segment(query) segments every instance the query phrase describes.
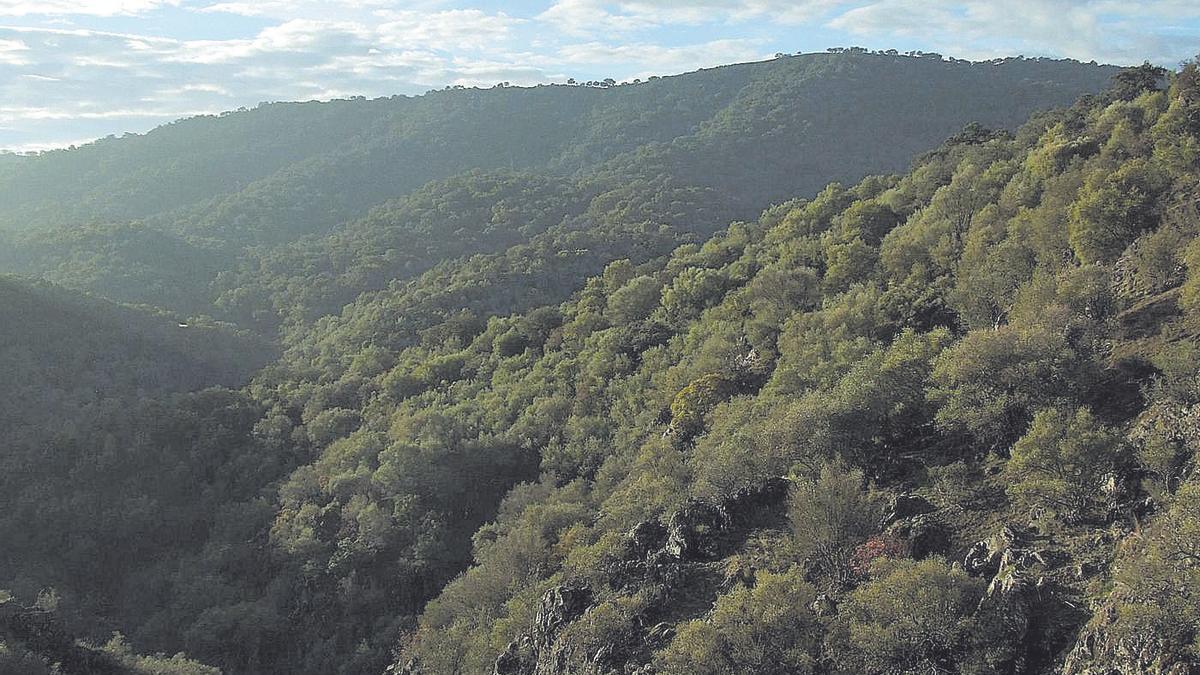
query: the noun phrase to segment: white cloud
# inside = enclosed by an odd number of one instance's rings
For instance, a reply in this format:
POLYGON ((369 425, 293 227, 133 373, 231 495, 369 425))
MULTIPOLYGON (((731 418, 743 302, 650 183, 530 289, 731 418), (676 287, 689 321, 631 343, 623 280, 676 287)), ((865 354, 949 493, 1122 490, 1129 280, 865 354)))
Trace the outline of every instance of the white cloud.
MULTIPOLYGON (((80 137, 67 140, 51 140, 14 144, 3 149, 0 153, 6 152, 19 154, 24 153, 36 153, 44 151, 65 148, 71 146, 80 146, 95 140, 95 137, 80 137)), ((1 132, 7 129, 0 129, 1 132)))
POLYGON ((180 0, 0 0, 0 16, 104 16, 135 15, 168 6, 177 6, 180 0))
POLYGON ((538 18, 572 34, 592 34, 604 32, 624 32, 647 29, 668 25, 692 25, 759 20, 788 24, 796 24, 812 20, 852 0, 568 0, 557 0, 538 18))
POLYGON ((22 65, 28 63, 28 57, 23 53, 29 51, 29 46, 21 40, 5 39, 0 39, 0 64, 17 65, 22 65))
POLYGON ((253 38, 247 39, 213 40, 192 40, 179 42, 169 53, 163 54, 164 61, 200 64, 224 64, 288 53, 299 55, 308 54, 320 58, 330 50, 346 49, 367 43, 370 37, 369 32, 363 25, 349 22, 326 22, 298 19, 266 28, 253 38))
POLYGON ((220 13, 251 17, 261 17, 288 20, 297 18, 332 19, 368 16, 378 11, 403 11, 426 12, 435 10, 445 3, 441 0, 410 0, 406 2, 395 0, 230 0, 225 2, 218 2, 200 7, 199 11, 207 13, 220 13))
POLYGON ((898 36, 925 40, 935 48, 961 57, 982 58, 1023 52, 1030 55, 1050 55, 1118 63, 1140 62, 1147 59, 1167 63, 1179 60, 1200 37, 1196 31, 1174 32, 1164 18, 1180 19, 1200 16, 1200 4, 1175 0, 1143 0, 1137 3, 1115 2, 1111 0, 1011 0, 1001 3, 984 0, 969 0, 952 4, 928 2, 924 0, 882 0, 848 10, 830 21, 831 26, 863 36, 876 37, 898 36))
POLYGON ((173 119, 196 115, 219 112, 219 109, 120 108, 112 108, 101 110, 64 110, 59 108, 18 106, 0 106, 0 123, 10 124, 16 121, 31 120, 62 120, 81 119, 86 120, 132 118, 168 118, 173 119))
POLYGON ((376 28, 376 35, 383 46, 407 47, 420 46, 436 48, 452 45, 458 48, 479 49, 502 43, 510 38, 513 28, 524 22, 502 13, 489 14, 479 10, 451 10, 435 12, 397 11, 390 10, 378 12, 378 16, 384 21, 376 28))

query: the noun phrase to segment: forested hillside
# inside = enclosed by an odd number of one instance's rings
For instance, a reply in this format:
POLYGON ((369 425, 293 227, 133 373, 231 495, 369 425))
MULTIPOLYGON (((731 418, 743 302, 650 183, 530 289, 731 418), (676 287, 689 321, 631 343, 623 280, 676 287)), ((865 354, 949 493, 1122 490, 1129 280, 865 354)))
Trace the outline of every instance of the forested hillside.
MULTIPOLYGON (((463 177, 463 172, 509 170, 583 181, 590 192, 617 189, 636 179, 651 187, 660 179, 719 193, 727 211, 748 219, 771 202, 814 193, 831 180, 857 180, 867 174, 901 169, 914 156, 973 120, 995 128, 1014 128, 1035 110, 1061 105, 1102 88, 1114 69, 1070 61, 1013 59, 984 63, 873 54, 809 54, 725 67, 615 87, 555 86, 437 91, 419 97, 279 104, 175 123, 143 135, 108 139, 76 149, 9 158, 0 167, 0 230, 11 233, 0 255, 0 271, 33 275, 123 301, 152 304, 186 312, 214 314, 247 279, 268 271, 269 301, 260 287, 241 293, 228 318, 246 319, 246 311, 273 325, 272 310, 328 313, 330 306, 307 307, 303 291, 278 297, 298 277, 319 274, 318 284, 350 287, 332 299, 342 303, 388 279, 410 278, 432 263, 478 252, 500 241, 459 240, 458 227, 504 228, 504 238, 528 237, 497 214, 497 222, 472 218, 478 195, 496 191, 491 176, 463 177), (463 224, 422 225, 407 196, 421 189, 445 211, 462 212, 463 224), (375 269, 351 270, 341 259, 366 257, 375 269), (219 273, 237 271, 233 279, 211 286, 219 273), (444 195, 427 183, 448 179, 444 195), (312 234, 295 249, 288 243, 312 234)), ((573 214, 549 203, 541 215, 556 222, 573 214)), ((701 214, 697 226, 720 227, 726 222, 701 214)), ((501 195, 501 209, 521 200, 518 195, 501 195)))
POLYGON ((269 106, 41 157, 0 158, 0 192, 12 190, 6 266, 153 310, 115 304, 42 282, 0 277, 0 424, 0 672, 57 672, 254 673, 990 673, 1183 672, 1200 667, 1195 450, 1200 440, 1200 77, 1193 62, 1177 73, 1020 58, 987 64, 852 53, 782 58, 627 86, 448 91, 414 99, 269 106), (174 163, 172 146, 241 141, 246 164, 231 176, 212 147, 174 163), (70 170, 92 206, 75 211, 34 188, 70 170), (285 129, 339 125, 360 127, 289 145, 285 129), (247 330, 279 338, 277 354, 247 330))
POLYGON ((1196 482, 1197 276, 1200 223, 1200 79, 1193 63, 1161 91, 1150 68, 1125 74, 1108 96, 1036 118, 1014 135, 974 131, 923 157, 907 175, 832 186, 647 265, 614 264, 562 307, 496 322, 462 347, 416 347, 380 363, 372 399, 391 402, 291 479, 274 535, 287 545, 362 550, 401 521, 369 517, 408 497, 395 480, 428 463, 428 447, 527 447, 540 458, 542 476, 509 492, 496 519, 474 535, 475 565, 428 605, 395 667, 409 673, 1054 672, 1188 672, 1197 666, 1196 482), (412 386, 415 374, 451 360, 460 366, 431 386, 412 386), (328 540, 309 522, 334 508, 343 526, 328 540))
MULTIPOLYGON (((135 656, 121 640, 110 642, 102 631, 106 648, 79 647, 60 619, 75 618, 75 628, 85 634, 128 597, 147 592, 122 586, 112 577, 129 574, 129 567, 153 568, 149 561, 204 534, 206 521, 217 508, 229 508, 230 496, 196 481, 202 477, 244 472, 261 460, 242 454, 233 467, 220 465, 237 447, 213 424, 235 393, 216 389, 194 396, 185 393, 218 386, 240 386, 276 355, 263 339, 215 323, 184 320, 88 297, 43 283, 0 276, 0 494, 4 497, 0 525, 0 585, 0 673, 50 673, 54 663, 66 663, 68 672, 125 673, 209 673, 183 658, 163 661, 135 656), (87 579, 88 593, 74 596, 71 609, 56 617, 57 587, 69 588, 76 579, 87 579), (12 594, 33 604, 23 608, 12 594)), ((238 477, 256 494, 264 479, 249 473, 238 477)))

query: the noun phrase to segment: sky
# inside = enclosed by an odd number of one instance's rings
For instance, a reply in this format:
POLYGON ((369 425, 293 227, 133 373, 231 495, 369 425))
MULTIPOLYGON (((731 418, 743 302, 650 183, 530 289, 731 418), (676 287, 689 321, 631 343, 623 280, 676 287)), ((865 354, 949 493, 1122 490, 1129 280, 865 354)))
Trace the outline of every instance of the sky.
POLYGON ((518 85, 612 78, 621 81, 771 57, 775 54, 819 51, 838 46, 927 51, 976 60, 1015 55, 1063 57, 1125 65, 1149 61, 1172 67, 1200 51, 1200 0, 967 0, 538 0, 413 0, 0 0, 0 150, 24 152, 83 143, 106 135, 145 131, 181 117, 219 112, 269 101, 412 95, 449 85, 490 86, 502 81, 518 85))

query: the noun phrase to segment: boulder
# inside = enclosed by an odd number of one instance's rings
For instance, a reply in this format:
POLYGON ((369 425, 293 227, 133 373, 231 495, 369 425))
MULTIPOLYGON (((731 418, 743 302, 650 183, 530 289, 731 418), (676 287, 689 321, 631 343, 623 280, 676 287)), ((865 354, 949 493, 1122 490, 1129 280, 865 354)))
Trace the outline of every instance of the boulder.
POLYGON ((994 555, 987 541, 974 542, 968 550, 963 561, 963 567, 967 573, 973 576, 982 576, 995 573, 998 568, 999 561, 994 555))
POLYGON ((656 650, 660 649, 668 645, 675 636, 676 632, 675 628, 671 625, 665 622, 661 622, 652 627, 647 633, 645 640, 647 644, 651 649, 656 650))
POLYGON ((630 557, 636 559, 644 559, 652 552, 662 548, 667 538, 667 528, 656 518, 640 522, 631 529, 627 536, 627 544, 630 557))
POLYGON ((937 554, 944 554, 949 550, 951 543, 951 533, 945 525, 932 514, 922 514, 909 517, 892 524, 886 532, 906 541, 911 555, 918 559, 937 554))
POLYGON ((519 640, 515 640, 509 644, 505 651, 496 659, 493 670, 493 675, 533 675, 536 667, 536 655, 530 655, 523 650, 519 640))
POLYGON ((535 618, 534 629, 535 638, 540 638, 544 641, 552 640, 560 629, 583 614, 591 603, 592 593, 587 587, 577 583, 569 583, 552 588, 543 595, 540 608, 535 618))
POLYGON ((672 515, 667 526, 666 552, 678 559, 686 561, 703 559, 711 555, 714 549, 712 535, 723 529, 728 521, 725 509, 705 502, 694 500, 685 505, 672 515))
POLYGON ((901 520, 935 512, 937 508, 926 499, 912 494, 903 494, 895 496, 886 511, 882 523, 882 528, 886 529, 889 526, 901 520))

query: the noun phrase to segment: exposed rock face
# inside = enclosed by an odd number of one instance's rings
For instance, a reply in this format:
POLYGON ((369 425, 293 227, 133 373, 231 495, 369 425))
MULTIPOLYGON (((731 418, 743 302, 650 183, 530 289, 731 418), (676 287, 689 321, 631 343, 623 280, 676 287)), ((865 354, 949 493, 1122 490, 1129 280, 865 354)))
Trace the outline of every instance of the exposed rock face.
POLYGON ((542 598, 541 607, 535 619, 534 634, 536 638, 552 639, 563 626, 582 615, 591 602, 592 594, 584 585, 569 584, 556 587, 546 592, 542 598))
POLYGON ((556 638, 563 627, 583 615, 592 601, 592 592, 580 583, 560 585, 547 591, 543 596, 531 632, 513 641, 497 659, 494 666, 494 675, 536 675, 559 672, 557 659, 551 658, 560 651, 555 649, 556 638))
POLYGON ((896 522, 916 516, 932 513, 937 510, 935 506, 922 497, 908 494, 902 494, 895 497, 889 506, 881 524, 884 529, 896 522))
POLYGON ((629 532, 627 544, 630 555, 636 558, 644 558, 653 551, 662 548, 668 534, 667 529, 659 520, 655 519, 641 522, 629 532))
POLYGON ((1198 665, 1173 652, 1154 636, 1117 636, 1112 634, 1111 629, 1116 617, 1116 610, 1110 602, 1101 608, 1081 633, 1074 647, 1064 660, 1061 670, 1062 675, 1193 675, 1200 672, 1198 665))
POLYGON ((978 605, 975 616, 979 626, 977 636, 981 657, 988 672, 1023 673, 1033 668, 1028 652, 1035 615, 1042 611, 1039 607, 1040 592, 1046 582, 1046 574, 1054 559, 1051 553, 1034 546, 1029 533, 1005 526, 989 539, 980 541, 971 546, 963 560, 963 567, 970 574, 990 579, 986 590, 978 605))
POLYGON ((1031 552, 1025 546, 1024 538, 1021 533, 1009 526, 1004 526, 997 534, 988 539, 977 542, 971 546, 964 558, 963 564, 966 571, 975 576, 995 575, 1000 571, 1002 560, 1006 554, 1023 556, 1031 552))
POLYGON ((1037 584, 1030 579, 1030 572, 1037 560, 1024 553, 1010 548, 1001 553, 998 568, 977 608, 976 617, 981 629, 980 634, 986 641, 983 651, 983 657, 987 665, 999 672, 1026 673, 1027 661, 1024 651, 1025 637, 1030 627, 1032 608, 1029 593, 1037 584))
POLYGON ((672 515, 667 526, 668 536, 665 548, 670 555, 681 560, 691 560, 706 557, 712 554, 710 534, 723 528, 728 517, 722 508, 703 502, 695 501, 689 503, 672 515))
MULTIPOLYGON (((722 555, 731 545, 731 533, 737 531, 766 509, 777 506, 786 496, 789 484, 785 479, 775 478, 756 488, 742 490, 726 501, 716 504, 693 500, 674 513, 665 525, 657 519, 640 522, 626 534, 622 555, 607 569, 608 583, 616 588, 654 586, 661 589, 661 602, 669 603, 670 594, 680 587, 687 571, 722 555)), ((674 636, 674 627, 667 623, 636 622, 636 634, 630 643, 605 645, 593 653, 583 654, 560 638, 563 629, 589 611, 593 602, 593 593, 579 582, 569 582, 545 592, 538 613, 529 631, 511 643, 494 664, 493 675, 557 675, 570 672, 637 674, 650 675, 650 667, 640 662, 648 654, 665 646, 674 636)), ((753 584, 753 569, 735 580, 740 583, 753 584)))
POLYGON ((945 524, 939 520, 935 514, 924 513, 904 518, 893 523, 887 528, 886 532, 907 542, 909 553, 915 558, 920 559, 936 554, 945 554, 950 547, 950 541, 951 535, 945 524))

